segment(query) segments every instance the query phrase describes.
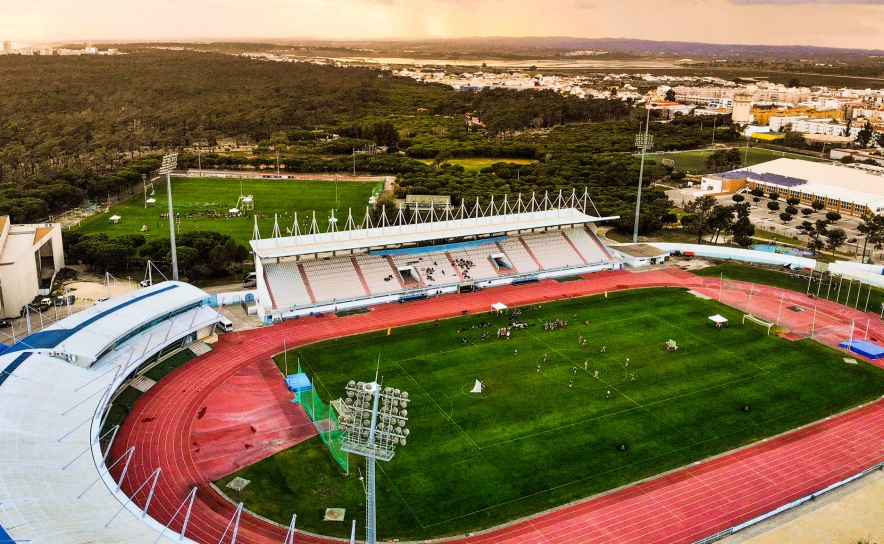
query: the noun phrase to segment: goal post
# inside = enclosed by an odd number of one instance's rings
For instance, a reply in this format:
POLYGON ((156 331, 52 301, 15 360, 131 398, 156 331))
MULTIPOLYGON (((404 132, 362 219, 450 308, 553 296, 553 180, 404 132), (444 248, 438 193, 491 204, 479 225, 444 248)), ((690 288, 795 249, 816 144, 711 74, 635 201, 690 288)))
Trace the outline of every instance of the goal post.
POLYGON ((743 318, 742 323, 745 324, 747 320, 751 322, 762 326, 767 329, 767 333, 769 336, 773 323, 764 320, 752 314, 744 314, 743 318))

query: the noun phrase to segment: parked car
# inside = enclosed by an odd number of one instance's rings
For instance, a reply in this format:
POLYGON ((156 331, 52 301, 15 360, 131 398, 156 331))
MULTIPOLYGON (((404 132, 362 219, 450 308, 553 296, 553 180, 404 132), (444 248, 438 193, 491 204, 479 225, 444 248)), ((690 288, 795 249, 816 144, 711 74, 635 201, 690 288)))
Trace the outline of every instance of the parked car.
POLYGON ((243 278, 243 287, 255 287, 257 283, 257 276, 255 272, 248 272, 243 278))
POLYGON ((40 309, 44 311, 52 306, 52 300, 49 298, 43 298, 40 302, 40 309))
POLYGON ((63 306, 66 304, 73 304, 75 299, 75 295, 69 295, 65 296, 60 296, 56 298, 55 305, 58 306, 63 306))
POLYGON ((12 326, 11 322, 6 320, 0 320, 0 328, 8 328, 12 326))
POLYGON ((150 279, 146 279, 139 282, 139 285, 142 287, 148 287, 152 285, 152 281, 150 279))

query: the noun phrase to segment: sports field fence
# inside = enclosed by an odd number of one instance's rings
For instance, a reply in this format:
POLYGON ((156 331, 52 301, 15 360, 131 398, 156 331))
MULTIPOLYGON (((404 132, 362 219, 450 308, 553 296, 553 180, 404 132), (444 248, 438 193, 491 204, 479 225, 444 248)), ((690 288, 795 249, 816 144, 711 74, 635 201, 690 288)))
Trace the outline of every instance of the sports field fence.
MULTIPOLYGON (((308 390, 296 393, 295 400, 299 402, 315 426, 321 439, 328 447, 332 457, 344 470, 349 475, 349 454, 342 450, 343 433, 340 429, 339 421, 334 409, 320 398, 314 386, 308 390)), ((298 363, 298 373, 303 373, 302 366, 298 363)))

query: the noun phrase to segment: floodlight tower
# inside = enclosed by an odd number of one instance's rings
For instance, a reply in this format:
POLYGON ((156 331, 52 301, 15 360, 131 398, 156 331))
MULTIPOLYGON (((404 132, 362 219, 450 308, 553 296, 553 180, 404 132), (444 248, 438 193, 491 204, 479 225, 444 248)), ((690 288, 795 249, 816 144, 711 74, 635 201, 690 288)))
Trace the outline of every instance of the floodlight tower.
POLYGON ((173 209, 171 182, 171 174, 177 164, 177 153, 171 153, 163 156, 162 163, 159 172, 160 175, 166 175, 167 181, 167 189, 170 232, 170 237, 172 268, 173 280, 178 282, 179 278, 177 263, 177 255, 175 235, 175 219, 173 209))
POLYGON ((650 107, 650 98, 649 96, 647 107, 647 116, 644 133, 640 133, 636 135, 635 146, 641 149, 641 157, 640 174, 638 188, 634 230, 633 243, 638 243, 638 233, 640 213, 640 202, 642 190, 643 173, 646 151, 653 146, 653 136, 649 135, 650 107))
POLYGON ((376 460, 389 461, 394 455, 396 445, 405 446, 410 431, 405 427, 408 417, 407 406, 410 401, 407 392, 389 387, 382 389, 376 381, 367 383, 350 381, 345 388, 347 397, 344 403, 350 412, 340 418, 341 429, 346 432, 341 450, 366 457, 366 544, 376 544, 376 499, 375 466, 376 460))

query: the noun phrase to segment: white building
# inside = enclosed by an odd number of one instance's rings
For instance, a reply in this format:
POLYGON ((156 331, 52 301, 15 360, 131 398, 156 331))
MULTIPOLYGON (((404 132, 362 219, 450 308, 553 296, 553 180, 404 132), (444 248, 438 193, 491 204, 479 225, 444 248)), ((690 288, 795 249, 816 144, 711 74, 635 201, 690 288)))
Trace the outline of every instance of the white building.
POLYGON ((733 122, 742 125, 746 125, 752 122, 753 117, 751 113, 752 95, 745 93, 738 93, 733 96, 734 103, 732 117, 733 122))
POLYGON ((783 158, 727 173, 729 177, 745 172, 748 188, 761 188, 766 193, 774 191, 784 198, 798 198, 805 207, 818 199, 826 205, 826 209, 857 216, 865 213, 884 214, 884 176, 874 171, 855 168, 849 166, 818 163, 802 160, 783 158))
POLYGON ((64 266, 60 224, 12 225, 8 216, 1 216, 0 221, 0 311, 3 317, 17 317, 20 311, 26 304, 30 304, 39 293, 41 283, 47 284, 58 270, 64 266))

